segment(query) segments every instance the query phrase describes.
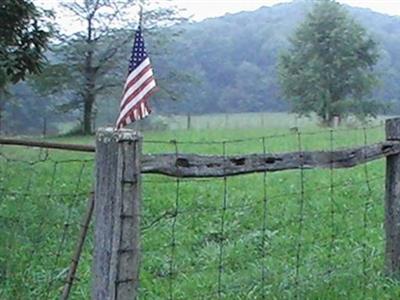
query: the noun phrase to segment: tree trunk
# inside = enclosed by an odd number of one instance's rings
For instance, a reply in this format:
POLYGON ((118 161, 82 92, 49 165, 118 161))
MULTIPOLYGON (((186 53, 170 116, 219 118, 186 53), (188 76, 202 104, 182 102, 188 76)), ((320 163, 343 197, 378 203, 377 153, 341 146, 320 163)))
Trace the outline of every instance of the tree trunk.
POLYGON ((3 132, 2 123, 3 122, 2 117, 3 119, 3 110, 0 102, 0 136, 3 132))
POLYGON ((320 116, 322 123, 323 126, 330 126, 330 116, 325 110, 324 113, 320 115, 320 116))
POLYGON ((7 130, 11 127, 7 128, 6 123, 6 100, 4 94, 2 96, 2 91, 0 91, 0 135, 2 134, 6 135, 7 130))
POLYGON ((95 91, 96 73, 96 69, 93 65, 93 53, 92 22, 92 18, 95 16, 92 14, 87 17, 87 37, 86 41, 87 45, 87 50, 85 54, 85 67, 84 72, 86 84, 85 82, 84 102, 83 121, 83 134, 88 135, 92 134, 92 117, 93 107, 95 100, 95 91))
POLYGON ((84 135, 88 135, 92 134, 92 118, 93 102, 94 100, 89 97, 87 98, 85 98, 84 106, 83 127, 83 133, 84 135))
POLYGON ((4 104, 4 89, 3 91, 0 87, 0 135, 2 134, 4 130, 3 125, 3 118, 4 106, 3 102, 4 104))
POLYGON ((86 80, 86 84, 84 98, 84 107, 83 130, 83 134, 88 135, 93 134, 92 127, 93 113, 93 109, 96 98, 95 94, 95 90, 96 72, 92 65, 92 55, 93 55, 92 51, 89 51, 86 60, 85 74, 86 80))

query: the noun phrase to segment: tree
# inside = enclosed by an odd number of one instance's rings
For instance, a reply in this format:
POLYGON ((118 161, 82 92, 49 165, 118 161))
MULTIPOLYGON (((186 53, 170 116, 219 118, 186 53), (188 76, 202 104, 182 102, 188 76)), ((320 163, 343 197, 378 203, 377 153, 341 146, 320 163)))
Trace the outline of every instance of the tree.
MULTIPOLYGON (((60 107, 65 111, 78 110, 83 112, 82 123, 82 134, 92 134, 96 100, 101 97, 109 97, 113 93, 121 93, 124 77, 126 73, 131 43, 133 42, 133 30, 137 25, 137 19, 128 13, 132 11, 135 5, 148 3, 146 1, 134 0, 76 0, 63 5, 85 26, 82 30, 70 36, 60 36, 61 43, 53 47, 54 53, 58 61, 51 65, 46 71, 46 75, 38 78, 35 83, 41 92, 46 94, 62 93, 66 100, 60 107)), ((157 22, 165 23, 177 21, 174 9, 159 9, 148 11, 144 14, 145 26, 149 31, 157 27, 157 22)))
POLYGON ((43 25, 42 13, 35 7, 33 3, 27 0, 3 0, 0 4, 0 18, 1 22, 0 31, 0 88, 5 88, 6 84, 10 81, 14 83, 24 79, 27 73, 38 73, 45 59, 44 53, 47 48, 47 43, 50 36, 50 31, 48 27, 43 25))
POLYGON ((367 34, 366 30, 353 20, 341 5, 332 0, 321 0, 316 2, 313 8, 304 21, 298 28, 290 42, 292 47, 280 57, 279 71, 281 86, 285 95, 291 100, 294 112, 304 115, 308 115, 312 112, 316 113, 326 125, 331 124, 335 117, 341 118, 350 113, 362 116, 374 116, 377 112, 378 105, 373 101, 366 98, 371 92, 377 81, 373 68, 379 59, 377 43, 367 34))
POLYGON ((32 2, 25 0, 2 0, 0 3, 0 18, 1 22, 0 31, 0 121, 3 109, 6 93, 6 88, 9 83, 16 83, 24 79, 28 73, 34 74, 40 72, 42 64, 45 60, 44 52, 46 51, 51 29, 44 21, 43 16, 49 13, 37 9, 32 2))

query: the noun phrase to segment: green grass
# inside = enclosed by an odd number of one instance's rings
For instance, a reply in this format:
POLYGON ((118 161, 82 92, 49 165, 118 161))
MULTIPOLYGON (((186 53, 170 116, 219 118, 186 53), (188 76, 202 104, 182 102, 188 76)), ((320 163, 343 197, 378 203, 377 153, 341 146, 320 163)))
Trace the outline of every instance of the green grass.
MULTIPOLYGON (((221 128, 228 129, 273 128, 273 129, 280 128, 290 128, 294 127, 305 128, 315 128, 315 125, 318 121, 315 116, 307 117, 299 117, 294 114, 289 114, 285 112, 280 113, 262 112, 255 112, 251 113, 232 113, 228 114, 224 113, 220 113, 201 115, 190 115, 190 128, 197 130, 207 130, 221 128)), ((184 130, 188 128, 188 115, 171 115, 167 116, 157 116, 153 118, 153 122, 161 121, 165 122, 169 130, 184 130)), ((361 123, 354 118, 349 118, 344 121, 347 126, 361 126, 361 123)), ((375 124, 379 123, 386 118, 382 116, 375 119, 368 120, 370 123, 375 124)))
MULTIPOLYGON (((302 191, 301 170, 231 177, 226 180, 227 197, 224 198, 224 180, 180 180, 178 194, 176 179, 161 176, 143 175, 141 299, 190 299, 217 299, 219 288, 221 299, 271 299, 399 299, 400 284, 384 276, 384 159, 367 165, 345 170, 305 170, 302 191)), ((56 299, 60 293, 80 227, 79 223, 84 213, 87 196, 93 182, 93 155, 59 151, 45 152, 33 149, 4 146, 0 148, 0 229, 0 299, 56 299), (20 161, 36 161, 35 165, 20 161)), ((223 154, 223 144, 209 141, 243 140, 225 144, 226 154, 263 153, 264 144, 267 152, 285 152, 289 151, 339 148, 364 145, 366 133, 368 143, 384 140, 383 126, 366 130, 341 128, 331 134, 329 130, 307 125, 299 138, 298 134, 278 124, 267 129, 203 129, 145 133, 144 153, 178 152, 209 154, 223 154), (174 140, 182 142, 177 144, 156 142, 174 140), (194 141, 205 143, 190 144, 194 141)), ((72 299, 89 299, 92 240, 90 236, 80 265, 72 299)), ((64 137, 51 140, 74 143, 94 143, 91 137, 64 137)))

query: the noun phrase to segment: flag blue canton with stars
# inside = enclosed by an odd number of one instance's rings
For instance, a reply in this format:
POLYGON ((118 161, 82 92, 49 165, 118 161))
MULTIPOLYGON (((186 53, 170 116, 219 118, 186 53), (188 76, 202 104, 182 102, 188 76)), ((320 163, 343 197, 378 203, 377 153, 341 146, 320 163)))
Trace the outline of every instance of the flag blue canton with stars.
POLYGON ((136 32, 135 36, 134 45, 132 50, 132 54, 129 65, 128 71, 129 73, 133 71, 137 66, 147 58, 147 53, 145 48, 144 41, 140 25, 136 32))

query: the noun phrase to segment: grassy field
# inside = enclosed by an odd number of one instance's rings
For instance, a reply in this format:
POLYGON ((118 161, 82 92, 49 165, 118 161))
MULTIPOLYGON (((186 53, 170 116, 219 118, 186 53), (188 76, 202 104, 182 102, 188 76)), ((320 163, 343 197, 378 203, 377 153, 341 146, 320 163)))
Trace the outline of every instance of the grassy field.
MULTIPOLYGON (((296 127, 314 130, 319 120, 314 116, 308 117, 299 117, 295 114, 291 114, 284 112, 277 112, 273 113, 269 112, 254 112, 250 113, 220 113, 199 115, 195 114, 190 115, 190 125, 187 114, 174 114, 164 115, 154 114, 151 118, 147 119, 138 126, 145 130, 149 129, 178 131, 183 130, 187 130, 189 126, 191 130, 238 129, 243 129, 248 131, 250 129, 263 129, 267 128, 269 132, 279 129, 286 129, 296 127)), ((67 123, 61 123, 56 126, 61 134, 76 130, 79 125, 76 121, 67 123)), ((356 118, 347 118, 344 122, 347 127, 359 127, 363 125, 356 118)), ((96 124, 102 126, 106 124, 113 126, 114 118, 104 118, 104 116, 97 119, 96 124)), ((380 116, 375 119, 368 120, 369 125, 381 124, 388 116, 380 116)))
MULTIPOLYGON (((384 209, 384 159, 357 168, 345 170, 311 170, 249 175, 224 179, 202 180, 177 180, 163 176, 143 175, 141 299, 307 299, 398 299, 400 295, 400 284, 387 278, 383 273, 384 243, 383 215, 384 209)), ((56 299, 60 293, 78 234, 87 196, 93 182, 93 155, 60 151, 49 151, 3 146, 0 151, 0 299, 56 299)), ((144 152, 149 153, 171 152, 213 154, 229 154, 275 152, 323 149, 327 150, 376 142, 384 140, 384 129, 380 125, 366 130, 343 127, 333 132, 307 124, 300 135, 287 128, 288 121, 282 117, 281 121, 264 129, 256 128, 176 130, 145 133, 144 152)), ((89 299, 92 239, 88 239, 71 299, 89 299)), ((58 137, 51 140, 75 143, 93 143, 93 137, 58 137)))
MULTIPOLYGON (((279 113, 264 113, 245 113, 223 114, 195 115, 190 115, 190 123, 189 127, 192 129, 198 129, 202 130, 207 129, 223 128, 227 129, 254 128, 279 128, 301 127, 312 126, 315 124, 314 120, 307 118, 298 118, 295 114, 279 113), (285 124, 282 124, 282 120, 285 120, 285 124)), ((167 127, 172 130, 183 130, 188 128, 188 115, 170 115, 172 116, 165 117, 169 126, 167 127)))

